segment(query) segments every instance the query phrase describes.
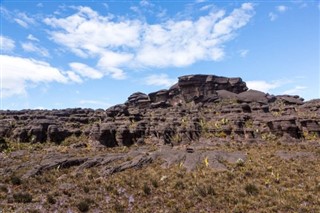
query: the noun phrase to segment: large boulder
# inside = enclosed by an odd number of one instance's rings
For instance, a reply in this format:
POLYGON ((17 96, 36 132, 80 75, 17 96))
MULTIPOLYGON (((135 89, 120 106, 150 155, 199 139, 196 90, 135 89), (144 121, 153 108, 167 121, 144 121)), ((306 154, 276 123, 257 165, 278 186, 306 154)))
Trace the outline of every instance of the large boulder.
POLYGON ((239 93, 243 92, 247 90, 246 83, 240 78, 229 78, 211 75, 189 75, 185 76, 179 77, 178 85, 180 89, 181 94, 185 101, 189 102, 201 97, 207 98, 205 97, 211 96, 215 94, 217 90, 225 90, 234 93, 239 93))
POLYGON ((264 104, 267 104, 268 102, 267 94, 264 93, 256 90, 250 90, 243 92, 238 95, 238 98, 240 102, 248 102, 246 103, 256 102, 264 104))
POLYGON ((59 144, 66 139, 66 137, 70 136, 69 132, 59 125, 49 125, 47 133, 48 140, 51 142, 53 142, 59 144))
POLYGON ((124 104, 119 104, 114 106, 113 106, 109 108, 106 110, 106 114, 110 117, 120 116, 124 115, 125 116, 129 116, 128 106, 127 106, 124 104))

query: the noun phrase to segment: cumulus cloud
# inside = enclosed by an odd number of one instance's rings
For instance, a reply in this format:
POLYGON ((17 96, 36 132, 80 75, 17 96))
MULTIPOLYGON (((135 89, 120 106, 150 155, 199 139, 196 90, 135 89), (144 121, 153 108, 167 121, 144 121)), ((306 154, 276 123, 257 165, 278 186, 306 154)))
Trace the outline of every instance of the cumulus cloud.
POLYGON ((280 5, 276 7, 276 10, 279 12, 284 12, 288 10, 288 7, 287 7, 283 5, 280 5))
POLYGON ((26 13, 14 11, 10 11, 3 6, 0 6, 0 12, 3 18, 4 18, 10 21, 10 22, 14 22, 23 27, 24 28, 29 28, 30 25, 34 25, 36 23, 35 19, 26 14, 26 13))
POLYGON ((248 55, 249 51, 250 50, 244 49, 243 49, 239 51, 240 56, 244 58, 248 55))
POLYGON ((207 0, 195 0, 195 3, 202 3, 207 2, 207 0))
POLYGON ((271 21, 275 21, 278 17, 278 15, 272 12, 270 12, 269 15, 269 17, 271 21))
POLYGON ((12 19, 16 22, 16 23, 25 28, 28 28, 30 24, 31 25, 35 24, 35 20, 27 15, 28 14, 23 13, 19 13, 16 15, 12 15, 17 18, 12 19))
POLYGON ((176 79, 170 79, 168 75, 166 74, 154 74, 149 76, 144 79, 146 85, 158 86, 162 86, 169 87, 176 83, 176 79))
POLYGON ((29 42, 24 42, 26 43, 21 43, 21 45, 24 51, 29 52, 33 52, 37 54, 45 57, 49 57, 49 53, 48 50, 33 43, 29 42))
POLYGON ((272 82, 262 81, 257 80, 259 81, 247 81, 246 83, 249 89, 252 89, 265 92, 270 92, 270 90, 275 89, 281 86, 282 84, 280 82, 276 81, 272 82))
POLYGON ((96 100, 80 100, 79 103, 81 105, 87 107, 89 106, 93 108, 107 108, 113 105, 113 104, 108 103, 108 102, 96 100))
POLYGON ((271 21, 275 21, 279 16, 281 13, 285 13, 289 8, 287 6, 281 5, 279 5, 275 7, 275 11, 274 12, 270 12, 269 14, 269 18, 271 21))
POLYGON ((68 78, 63 75, 58 69, 45 62, 32 59, 5 55, 0 55, 1 66, 2 70, 2 85, 3 97, 7 97, 15 95, 26 95, 26 88, 31 85, 37 85, 43 83, 53 82, 68 83, 68 78))
POLYGON ((8 37, 0 35, 0 47, 1 51, 6 52, 11 52, 15 47, 15 41, 14 41, 8 37))
POLYGON ((78 83, 82 83, 83 81, 81 77, 74 72, 72 71, 67 71, 66 74, 69 79, 73 82, 78 83))
POLYGON ((294 88, 284 91, 283 94, 293 95, 297 95, 301 94, 302 91, 308 88, 304 86, 295 86, 294 88))
MULTIPOLYGON (((75 73, 77 73, 83 77, 94 79, 99 79, 103 77, 103 74, 101 72, 90 67, 85 64, 73 62, 74 63, 70 63, 69 65, 74 72, 75 73)), ((74 78, 74 74, 72 74, 73 76, 74 78)))
POLYGON ((209 10, 215 7, 215 5, 213 4, 209 4, 207 5, 206 5, 200 8, 200 11, 204 11, 209 10))
MULTIPOLYGON (((53 28, 50 32, 50 38, 55 42, 61 45, 78 56, 85 58, 97 58, 97 63, 95 67, 105 74, 118 79, 122 79, 126 77, 126 69, 131 68, 144 67, 148 68, 159 67, 182 67, 190 65, 200 61, 218 61, 223 59, 225 55, 224 47, 225 43, 235 37, 237 30, 245 26, 254 14, 254 8, 252 4, 248 3, 243 3, 240 8, 236 8, 229 15, 223 10, 210 11, 207 15, 200 16, 195 20, 186 19, 184 20, 167 19, 163 22, 156 24, 150 24, 143 19, 131 19, 127 17, 115 18, 113 15, 103 16, 89 7, 75 7, 76 11, 75 13, 66 17, 59 17, 55 16, 44 19, 44 23, 53 28)), ((141 0, 140 4, 148 6, 151 2, 141 0)))
POLYGON ((40 42, 38 41, 40 40, 31 34, 30 33, 27 37, 28 40, 35 41, 40 42))

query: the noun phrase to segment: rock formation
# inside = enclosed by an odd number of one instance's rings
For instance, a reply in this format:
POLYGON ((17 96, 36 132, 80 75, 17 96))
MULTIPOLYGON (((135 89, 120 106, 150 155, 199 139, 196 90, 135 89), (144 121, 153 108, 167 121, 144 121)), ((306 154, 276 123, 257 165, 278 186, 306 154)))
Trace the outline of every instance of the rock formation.
POLYGON ((97 142, 108 147, 121 146, 129 146, 136 143, 140 144, 147 143, 162 143, 175 145, 182 144, 190 144, 202 138, 211 138, 250 141, 251 139, 268 140, 281 137, 290 140, 301 140, 320 137, 320 99, 305 102, 298 96, 291 96, 287 95, 275 96, 258 91, 248 89, 241 78, 229 78, 210 75, 187 75, 179 78, 178 83, 167 90, 162 90, 148 94, 137 92, 129 96, 127 101, 123 104, 116 105, 105 110, 101 109, 96 110, 79 108, 58 110, 42 110, 0 111, 0 138, 20 143, 53 142, 59 144, 70 137, 84 137, 93 143, 97 142))

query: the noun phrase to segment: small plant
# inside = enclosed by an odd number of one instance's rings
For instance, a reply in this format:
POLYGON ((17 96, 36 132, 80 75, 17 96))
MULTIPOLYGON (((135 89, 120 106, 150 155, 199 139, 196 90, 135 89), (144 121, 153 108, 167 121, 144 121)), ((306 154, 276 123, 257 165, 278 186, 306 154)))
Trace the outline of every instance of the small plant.
POLYGON ((180 143, 182 140, 181 136, 177 133, 175 135, 171 136, 170 140, 172 141, 170 142, 176 143, 180 143))
POLYGON ((151 193, 151 189, 146 182, 143 186, 143 191, 146 195, 150 195, 151 193))
POLYGON ((320 182, 318 183, 316 183, 315 187, 315 191, 318 192, 320 192, 320 182))
POLYGON ((88 186, 84 186, 83 189, 85 193, 89 193, 90 189, 88 186))
POLYGON ((241 158, 239 158, 236 162, 236 166, 239 167, 243 167, 244 165, 245 164, 243 159, 241 158))
POLYGON ((212 196, 216 195, 216 193, 214 189, 211 185, 205 185, 204 184, 196 186, 196 190, 195 188, 196 193, 202 197, 207 197, 205 196, 212 195, 212 196))
POLYGON ((303 131, 303 137, 307 140, 315 140, 319 137, 318 136, 316 132, 313 132, 303 131))
POLYGON ((14 195, 13 193, 13 198, 15 202, 22 203, 30 203, 32 200, 32 195, 28 193, 15 193, 14 195))
POLYGON ((120 213, 121 213, 125 212, 125 208, 124 207, 121 203, 117 202, 116 202, 114 206, 114 208, 115 212, 120 213))
POLYGON ((22 182, 20 178, 16 176, 12 176, 10 179, 11 183, 14 185, 21 185, 22 182))
POLYGON ((0 185, 0 191, 3 192, 7 193, 8 192, 8 188, 4 185, 0 185))
POLYGON ((252 184, 248 184, 245 186, 245 190, 247 194, 252 195, 257 195, 259 191, 256 185, 252 184))
POLYGON ((174 187, 175 189, 179 189, 180 190, 185 189, 185 187, 184 183, 180 180, 178 181, 177 181, 174 187))
POLYGON ((266 141, 273 141, 277 139, 277 138, 274 134, 270 133, 262 133, 261 135, 261 139, 262 139, 266 141))
POLYGON ((78 208, 80 212, 85 212, 89 211, 89 208, 90 204, 89 200, 86 199, 81 201, 77 204, 77 208, 78 208))
POLYGON ((246 129, 247 128, 249 129, 253 128, 253 120, 249 119, 250 120, 246 120, 244 125, 246 129))
POLYGON ((4 151, 4 150, 8 149, 8 145, 5 140, 6 139, 0 138, 0 152, 4 151))
POLYGON ((154 188, 158 188, 159 186, 158 180, 154 179, 152 179, 151 182, 154 188))
POLYGON ((47 195, 47 202, 51 204, 55 204, 56 203, 56 199, 51 195, 47 195))
POLYGON ((222 138, 226 138, 227 136, 228 135, 224 132, 222 131, 218 131, 220 132, 216 132, 215 135, 214 133, 215 137, 222 138))

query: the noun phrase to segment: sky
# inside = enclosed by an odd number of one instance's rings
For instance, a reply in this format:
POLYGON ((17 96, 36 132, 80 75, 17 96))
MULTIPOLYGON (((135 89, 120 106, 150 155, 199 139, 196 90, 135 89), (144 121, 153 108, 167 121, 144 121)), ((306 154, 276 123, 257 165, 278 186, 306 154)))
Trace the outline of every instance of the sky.
POLYGON ((290 1, 172 0, 111 1, 101 0, 47 0, 43 1, 27 0, 0 0, 1 26, 0 36, 1 52, 0 58, 1 78, 1 99, 0 108, 14 110, 28 109, 97 108, 105 109, 116 104, 124 103, 131 94, 139 91, 147 94, 162 89, 167 89, 176 82, 179 76, 194 74, 209 74, 230 77, 241 77, 249 88, 276 95, 285 94, 302 96, 305 100, 320 98, 320 40, 320 1, 290 1))

